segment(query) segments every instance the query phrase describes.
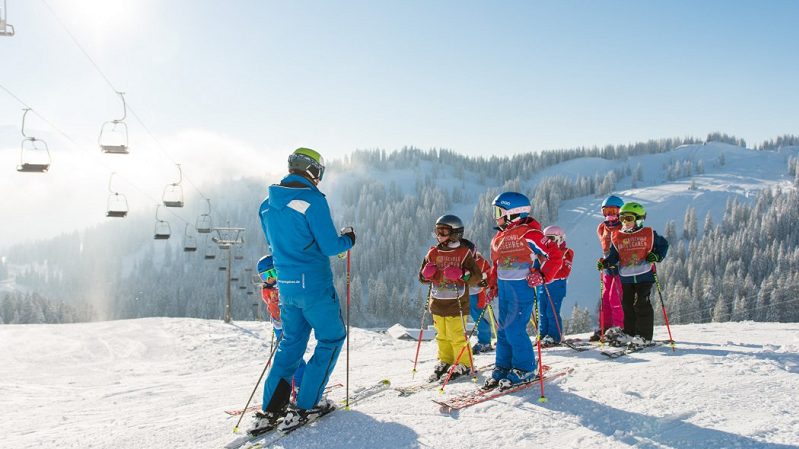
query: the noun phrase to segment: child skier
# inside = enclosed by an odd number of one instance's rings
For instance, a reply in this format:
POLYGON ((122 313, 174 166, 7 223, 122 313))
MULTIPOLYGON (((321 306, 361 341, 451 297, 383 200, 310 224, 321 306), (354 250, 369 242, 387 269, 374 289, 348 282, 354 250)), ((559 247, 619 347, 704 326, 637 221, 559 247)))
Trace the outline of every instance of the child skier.
MULTIPOLYGON (((599 318, 599 328, 589 341, 600 341, 603 332, 609 332, 608 336, 611 337, 621 332, 621 328, 624 324, 624 314, 621 305, 621 288, 618 270, 615 266, 610 266, 602 271, 602 305, 599 318)), ((601 210, 605 220, 599 224, 597 231, 604 257, 608 256, 611 244, 611 235, 621 229, 622 225, 618 218, 619 210, 624 204, 623 200, 617 196, 611 195, 602 202, 601 210)))
POLYGON ((491 244, 492 273, 489 279, 491 297, 495 291, 498 298, 498 322, 495 370, 484 385, 483 389, 504 388, 512 384, 535 379, 537 364, 532 343, 525 328, 533 311, 535 299, 535 288, 552 279, 562 265, 562 252, 556 244, 545 237, 538 222, 529 216, 531 209, 530 201, 525 195, 515 192, 506 192, 497 196, 492 203, 493 216, 499 228, 491 244))
POLYGON ((464 315, 469 313, 469 287, 476 285, 482 278, 480 270, 473 258, 470 250, 461 240, 464 230, 463 222, 455 215, 443 215, 436 222, 434 235, 439 243, 430 249, 422 263, 419 274, 420 282, 431 285, 430 309, 437 333, 438 353, 439 363, 435 366, 433 374, 428 379, 432 382, 445 379, 460 353, 461 357, 452 372, 452 378, 467 374, 472 366, 470 349, 466 340, 464 315), (467 352, 461 353, 464 347, 468 348, 467 352))
POLYGON ((491 264, 477 250, 473 243, 465 239, 460 240, 471 249, 471 253, 481 273, 480 281, 476 286, 470 287, 469 291, 470 297, 470 315, 472 319, 476 324, 477 343, 472 348, 473 354, 489 352, 495 350, 491 343, 490 324, 491 319, 487 311, 484 311, 487 305, 485 290, 487 283, 487 279, 491 269, 491 264))
POLYGON ((552 346, 560 343, 563 336, 563 324, 560 312, 563 300, 567 290, 567 279, 571 271, 574 254, 573 250, 566 247, 564 230, 557 226, 548 226, 544 231, 545 236, 559 247, 563 255, 563 262, 561 268, 554 276, 552 281, 536 288, 539 302, 539 333, 542 346, 552 346))
POLYGON ((610 250, 608 256, 598 261, 597 268, 601 270, 614 265, 619 267, 622 286, 622 305, 624 312, 624 331, 614 337, 610 344, 618 346, 628 344, 633 347, 642 347, 650 344, 653 336, 654 312, 649 298, 654 281, 653 264, 661 261, 666 256, 669 246, 667 240, 656 233, 652 228, 643 226, 646 215, 644 207, 638 203, 628 203, 620 208, 619 218, 623 224, 621 230, 612 235, 610 250))
MULTIPOLYGON (((274 268, 272 255, 262 257, 258 262, 257 269, 260 277, 263 282, 262 291, 262 298, 265 303, 270 314, 275 339, 279 341, 282 335, 282 323, 280 315, 279 298, 279 293, 277 285, 277 276, 274 268)), ((293 377, 293 390, 296 392, 299 388, 306 364, 305 360, 302 359, 298 368, 293 377)))

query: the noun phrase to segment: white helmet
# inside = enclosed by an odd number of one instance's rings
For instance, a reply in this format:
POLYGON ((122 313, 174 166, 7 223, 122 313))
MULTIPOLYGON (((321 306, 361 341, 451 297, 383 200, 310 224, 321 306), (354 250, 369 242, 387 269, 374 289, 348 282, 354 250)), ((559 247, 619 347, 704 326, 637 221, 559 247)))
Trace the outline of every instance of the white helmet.
POLYGON ((559 245, 564 244, 566 236, 564 231, 558 226, 553 226, 548 227, 544 229, 544 233, 547 238, 554 241, 559 245))

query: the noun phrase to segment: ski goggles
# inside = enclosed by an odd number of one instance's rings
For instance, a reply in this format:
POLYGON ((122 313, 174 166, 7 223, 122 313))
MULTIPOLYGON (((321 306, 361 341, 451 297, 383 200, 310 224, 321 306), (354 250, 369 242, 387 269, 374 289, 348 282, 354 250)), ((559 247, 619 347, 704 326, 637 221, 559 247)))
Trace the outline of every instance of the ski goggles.
POLYGON ((505 209, 499 206, 494 205, 492 208, 493 216, 494 219, 499 219, 505 216, 510 216, 516 214, 530 214, 530 206, 523 206, 510 209, 505 209))
POLYGON ((259 273, 261 280, 265 282, 273 279, 277 278, 277 276, 275 268, 271 268, 271 269, 259 273))
POLYGON ((610 215, 618 215, 620 208, 613 206, 606 206, 601 209, 603 215, 607 216, 610 215))
POLYGON ((639 218, 635 215, 631 214, 626 214, 628 215, 620 215, 618 219, 622 222, 633 222, 637 220, 639 218))
POLYGON ((446 228, 436 228, 433 234, 434 237, 449 237, 452 233, 450 229, 446 228))

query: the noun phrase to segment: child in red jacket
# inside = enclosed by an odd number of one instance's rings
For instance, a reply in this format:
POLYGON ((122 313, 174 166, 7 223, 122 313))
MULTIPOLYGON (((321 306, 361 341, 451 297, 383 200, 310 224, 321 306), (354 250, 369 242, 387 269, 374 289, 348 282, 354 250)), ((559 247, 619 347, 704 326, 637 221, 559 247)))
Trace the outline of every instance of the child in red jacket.
POLYGON ((571 271, 574 254, 573 250, 566 247, 564 230, 557 226, 549 226, 544 231, 545 236, 551 241, 557 244, 563 254, 563 263, 559 271, 553 276, 552 281, 538 287, 539 315, 539 334, 542 346, 552 346, 560 343, 563 336, 563 324, 560 312, 563 300, 567 291, 567 279, 571 271))

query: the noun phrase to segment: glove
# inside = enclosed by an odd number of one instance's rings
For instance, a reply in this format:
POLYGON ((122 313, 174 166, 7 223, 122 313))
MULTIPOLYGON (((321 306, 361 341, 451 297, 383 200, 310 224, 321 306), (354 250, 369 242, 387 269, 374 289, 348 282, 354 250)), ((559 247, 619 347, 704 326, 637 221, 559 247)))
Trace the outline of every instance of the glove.
POLYGON ((431 263, 427 263, 422 270, 421 274, 423 278, 427 280, 431 279, 436 273, 438 268, 436 264, 431 263))
POLYGON ((353 228, 349 226, 348 226, 341 229, 341 234, 347 236, 351 239, 353 246, 354 246, 356 241, 356 237, 355 232, 353 228))
POLYGON ((602 258, 600 258, 597 263, 597 269, 600 270, 600 271, 609 267, 609 264, 602 258))
POLYGON ((459 283, 463 281, 464 270, 462 268, 454 266, 447 266, 444 270, 444 275, 448 280, 455 281, 459 282, 459 283))
POLYGON ((650 263, 660 262, 661 258, 655 253, 651 252, 646 255, 646 256, 645 260, 650 263))
POLYGON ((531 269, 530 275, 529 273, 527 279, 528 286, 532 288, 545 284, 544 277, 540 271, 536 269, 531 269))

